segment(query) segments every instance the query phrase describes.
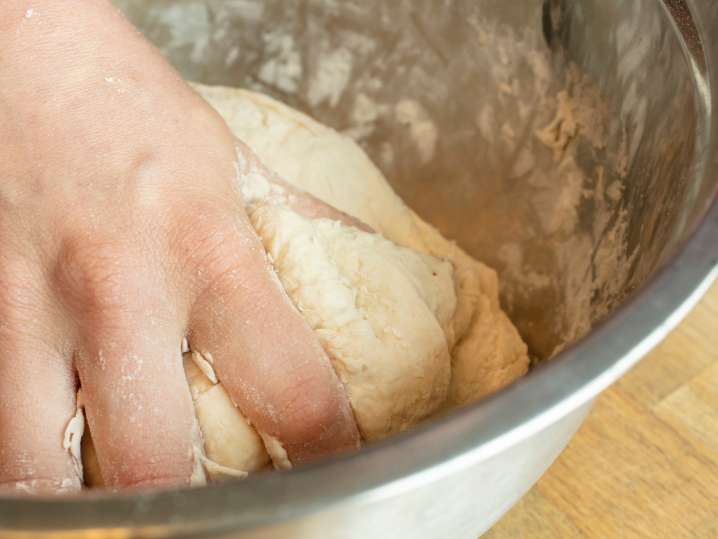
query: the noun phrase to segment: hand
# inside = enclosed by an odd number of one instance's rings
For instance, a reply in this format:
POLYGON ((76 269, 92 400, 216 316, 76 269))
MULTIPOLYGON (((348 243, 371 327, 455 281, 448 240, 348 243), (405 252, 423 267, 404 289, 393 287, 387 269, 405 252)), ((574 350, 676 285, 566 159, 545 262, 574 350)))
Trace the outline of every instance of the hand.
POLYGON ((31 491, 77 490, 81 486, 70 455, 62 446, 63 434, 76 409, 79 386, 105 484, 111 487, 189 483, 193 468, 193 438, 196 426, 179 347, 187 335, 191 348, 213 358, 217 375, 236 403, 257 428, 279 439, 294 463, 357 446, 358 434, 345 393, 318 341, 284 293, 246 217, 236 183, 236 152, 250 152, 235 142, 223 122, 105 0, 84 0, 76 11, 51 0, 24 2, 6 0, 0 4, 0 301, 0 485, 31 491))

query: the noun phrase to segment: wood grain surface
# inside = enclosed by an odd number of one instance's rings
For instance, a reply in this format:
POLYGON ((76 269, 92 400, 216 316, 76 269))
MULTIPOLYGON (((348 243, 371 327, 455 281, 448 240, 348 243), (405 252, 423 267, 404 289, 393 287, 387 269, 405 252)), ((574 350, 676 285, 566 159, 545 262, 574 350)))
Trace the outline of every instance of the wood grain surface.
POLYGON ((600 397, 586 422, 564 452, 536 485, 483 539, 530 538, 697 538, 718 539, 718 282, 683 323, 656 349, 635 368, 600 397))

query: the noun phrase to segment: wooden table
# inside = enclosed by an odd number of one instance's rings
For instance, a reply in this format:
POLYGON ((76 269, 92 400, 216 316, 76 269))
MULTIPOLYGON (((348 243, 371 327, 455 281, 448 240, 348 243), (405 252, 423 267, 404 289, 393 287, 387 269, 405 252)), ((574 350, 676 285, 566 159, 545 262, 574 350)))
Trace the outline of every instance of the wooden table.
POLYGON ((695 538, 718 539, 718 287, 717 283, 686 320, 655 350, 632 371, 599 398, 589 418, 565 451, 536 485, 483 539, 525 538, 695 538))

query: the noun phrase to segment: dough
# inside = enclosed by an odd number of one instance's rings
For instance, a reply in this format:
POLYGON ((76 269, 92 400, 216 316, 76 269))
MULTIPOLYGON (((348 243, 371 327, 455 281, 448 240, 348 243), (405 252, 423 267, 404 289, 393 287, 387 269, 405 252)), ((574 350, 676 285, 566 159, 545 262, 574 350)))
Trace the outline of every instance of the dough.
MULTIPOLYGON (((441 236, 404 204, 354 141, 265 96, 238 89, 194 85, 198 92, 222 115, 236 136, 253 149, 263 163, 286 181, 367 224, 375 234, 330 219, 309 219, 290 209, 290 194, 262 179, 252 162, 238 163, 240 186, 251 220, 275 266, 285 290, 317 334, 346 390, 364 441, 377 440, 410 427, 443 408, 469 403, 497 390, 524 374, 529 366, 526 346, 500 307, 496 273, 441 236)), ((236 407, 215 377, 210 361, 196 354, 185 354, 185 367, 204 443, 198 450, 210 478, 220 477, 234 470, 249 472, 265 468, 272 462, 278 468, 291 466, 279 442, 255 431, 236 407)))
POLYGON ((474 401, 503 387, 526 372, 528 367, 527 349, 514 327, 499 305, 497 276, 493 270, 472 258, 414 213, 393 191, 383 176, 354 141, 319 123, 299 112, 263 95, 239 89, 195 85, 196 89, 225 119, 236 136, 250 146, 264 163, 284 179, 338 209, 361 220, 393 243, 452 263, 457 294, 457 308, 446 337, 451 349, 452 371, 449 399, 451 405, 459 405, 474 401))

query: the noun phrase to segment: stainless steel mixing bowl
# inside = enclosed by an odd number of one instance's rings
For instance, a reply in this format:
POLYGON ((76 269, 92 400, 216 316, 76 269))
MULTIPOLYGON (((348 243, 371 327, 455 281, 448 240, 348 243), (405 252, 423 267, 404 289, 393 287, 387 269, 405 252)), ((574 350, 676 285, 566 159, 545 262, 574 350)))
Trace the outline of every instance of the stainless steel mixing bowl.
POLYGON ((117 2, 189 79, 250 87, 278 96, 358 140, 410 204, 469 251, 500 270, 503 302, 529 345, 537 365, 527 377, 497 395, 354 454, 284 473, 258 474, 242 482, 136 495, 89 494, 73 499, 0 499, 0 537, 62 537, 72 532, 113 537, 426 537, 474 538, 493 524, 543 473, 579 427, 595 397, 633 365, 681 319, 718 273, 718 124, 712 108, 718 104, 718 4, 710 0, 524 0, 384 1, 282 0, 126 0, 117 2))

